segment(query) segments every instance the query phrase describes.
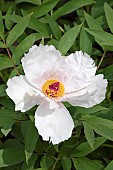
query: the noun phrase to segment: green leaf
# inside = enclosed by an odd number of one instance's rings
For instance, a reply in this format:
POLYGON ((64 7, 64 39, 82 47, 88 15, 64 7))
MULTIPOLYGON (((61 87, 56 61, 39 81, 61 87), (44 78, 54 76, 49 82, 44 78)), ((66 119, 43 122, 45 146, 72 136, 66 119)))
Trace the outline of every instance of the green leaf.
POLYGON ((33 154, 29 160, 28 161, 28 165, 25 161, 22 166, 22 170, 32 170, 34 166, 34 164, 37 158, 37 154, 33 154))
POLYGON ((76 158, 73 159, 74 165, 74 166, 76 169, 77 170, 84 170, 82 169, 87 170, 103 170, 104 166, 100 163, 98 161, 89 159, 85 157, 81 158, 78 158, 74 159, 76 158))
POLYGON ((13 54, 12 58, 15 64, 19 64, 22 56, 23 56, 24 53, 28 51, 30 47, 34 44, 35 40, 35 36, 31 34, 32 35, 27 36, 15 49, 13 53, 13 54))
POLYGON ((80 30, 82 25, 77 25, 79 26, 76 26, 68 30, 61 38, 58 45, 58 50, 63 54, 61 55, 65 55, 67 52, 72 46, 73 45, 76 38, 80 30))
POLYGON ((101 126, 102 125, 106 126, 111 129, 113 129, 113 121, 99 117, 95 116, 91 116, 90 118, 86 118, 85 120, 88 124, 92 125, 96 125, 101 126))
POLYGON ((36 7, 35 8, 33 11, 33 17, 38 18, 46 14, 50 11, 55 7, 59 0, 53 0, 55 1, 52 0, 52 1, 45 3, 36 7))
POLYGON ((107 1, 105 0, 96 0, 96 1, 95 5, 94 3, 91 10, 91 14, 94 18, 98 18, 100 16, 104 15, 104 3, 107 1))
POLYGON ((3 84, 1 85, 0 86, 0 97, 2 97, 6 95, 5 88, 6 90, 6 86, 7 85, 3 84))
POLYGON ((107 80, 113 82, 113 64, 103 69, 103 72, 102 72, 107 80))
POLYGON ((3 20, 4 19, 8 21, 11 21, 15 23, 17 23, 21 21, 22 17, 18 15, 13 15, 15 14, 11 15, 7 15, 3 16, 3 20))
POLYGON ((113 159, 107 166, 104 170, 112 170, 113 168, 113 159))
POLYGON ((96 133, 112 141, 113 141, 113 129, 109 128, 107 125, 106 123, 106 125, 102 125, 101 123, 101 126, 97 124, 96 126, 96 124, 92 124, 92 127, 96 133))
POLYGON ((72 167, 71 161, 69 157, 63 156, 61 159, 62 164, 63 168, 63 170, 71 170, 71 165, 72 167))
POLYGON ((11 61, 8 57, 4 56, 2 57, 0 57, 0 70, 2 70, 13 66, 12 62, 11 61))
POLYGON ((5 109, 1 109, 0 112, 0 127, 4 127, 5 130, 11 129, 12 125, 18 120, 23 120, 23 115, 18 113, 11 110, 5 109))
POLYGON ((24 151, 22 148, 17 149, 19 148, 6 148, 8 149, 4 149, 0 150, 0 167, 10 166, 13 165, 18 164, 24 161, 25 158, 24 151))
POLYGON ((108 25, 112 33, 113 33, 113 16, 112 18, 113 14, 113 9, 106 3, 105 2, 104 7, 105 13, 108 25))
POLYGON ((28 25, 31 15, 31 14, 24 16, 12 29, 9 33, 8 38, 7 36, 6 42, 7 46, 9 46, 10 47, 17 39, 20 35, 22 35, 28 25))
POLYGON ((8 139, 8 141, 7 139, 3 145, 4 150, 6 147, 6 149, 9 148, 19 148, 17 149, 22 148, 20 149, 24 148, 24 144, 23 146, 17 139, 8 139))
POLYGON ((86 20, 89 27, 89 28, 102 31, 103 30, 101 26, 100 27, 100 23, 99 23, 91 16, 85 12, 84 11, 84 16, 86 20))
POLYGON ((86 5, 89 5, 95 2, 92 0, 83 0, 85 1, 81 0, 78 1, 72 0, 66 3, 55 11, 53 15, 53 16, 55 20, 61 16, 68 14, 86 5))
POLYGON ((103 111, 108 109, 107 108, 102 106, 97 105, 90 108, 87 108, 77 107, 76 110, 77 113, 82 113, 86 115, 93 114, 95 113, 103 110, 103 111))
POLYGON ((41 0, 15 0, 16 4, 23 2, 26 2, 31 3, 37 5, 41 5, 41 0))
POLYGON ((6 18, 8 17, 6 16, 13 15, 14 10, 14 6, 10 6, 6 14, 5 19, 5 25, 8 30, 10 30, 13 24, 13 22, 6 18))
POLYGON ((40 33, 47 35, 49 35, 48 26, 47 24, 43 23, 37 19, 33 17, 32 16, 28 25, 28 27, 40 33))
POLYGON ((6 48, 6 46, 1 40, 0 43, 0 48, 6 48))
POLYGON ((84 122, 83 123, 85 136, 92 149, 94 148, 94 143, 95 139, 94 132, 90 125, 88 123, 84 122))
POLYGON ((113 46, 113 35, 104 31, 97 30, 85 28, 86 31, 88 32, 96 38, 97 38, 103 42, 104 43, 99 42, 102 44, 110 46, 113 46))
POLYGON ((46 154, 42 157, 42 158, 40 162, 41 168, 49 169, 53 164, 54 162, 54 158, 53 157, 46 154))
POLYGON ((57 23, 54 19, 53 17, 48 14, 47 13, 46 17, 52 31, 56 39, 59 40, 60 39, 62 34, 58 24, 57 23))
POLYGON ((2 14, 0 10, 0 36, 4 41, 4 27, 2 19, 2 14))
POLYGON ((102 137, 97 137, 96 139, 95 137, 94 147, 93 148, 95 149, 92 149, 88 142, 85 142, 76 147, 77 148, 73 150, 71 154, 72 157, 82 157, 87 155, 98 148, 98 147, 106 141, 106 138, 102 137))
POLYGON ((80 50, 82 50, 82 51, 87 53, 87 54, 91 55, 92 51, 92 38, 90 34, 88 33, 82 28, 80 34, 80 50))
POLYGON ((38 132, 33 123, 34 122, 32 122, 30 120, 22 122, 21 127, 21 129, 25 143, 25 149, 26 161, 28 162, 29 159, 33 153, 34 150, 36 146, 36 143, 38 139, 38 132))

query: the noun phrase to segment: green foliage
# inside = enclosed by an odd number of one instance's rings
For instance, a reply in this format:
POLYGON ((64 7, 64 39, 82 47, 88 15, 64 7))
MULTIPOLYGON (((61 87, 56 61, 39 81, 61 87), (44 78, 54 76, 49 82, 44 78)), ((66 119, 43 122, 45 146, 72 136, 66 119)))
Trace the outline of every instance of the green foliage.
POLYGON ((81 26, 81 25, 77 26, 76 26, 70 29, 64 34, 60 40, 58 46, 58 50, 63 54, 61 55, 65 55, 67 52, 72 46, 80 30, 81 26))
POLYGON ((67 1, 63 0, 14 0, 8 1, 4 0, 0 0, 0 170, 72 170, 113 170, 113 156, 112 152, 113 146, 113 0, 71 0, 67 1), (65 107, 68 109, 73 118, 75 126, 71 138, 57 145, 53 145, 50 143, 43 140, 35 127, 34 121, 35 107, 24 113, 15 111, 15 107, 13 101, 6 96, 7 81, 9 77, 17 76, 19 73, 24 75, 21 63, 21 59, 29 50, 33 44, 39 45, 40 43, 44 44, 53 45, 64 55, 68 55, 78 50, 82 50, 83 52, 87 53, 94 59, 97 66, 97 74, 104 74, 104 76, 108 81, 108 85, 106 94, 106 98, 102 103, 90 108, 75 107, 70 105, 69 103, 64 102, 65 107))
POLYGON ((21 148, 6 148, 8 149, 4 149, 0 150, 0 167, 3 167, 13 165, 18 164, 22 162, 23 162, 24 158, 25 160, 24 150, 21 148))

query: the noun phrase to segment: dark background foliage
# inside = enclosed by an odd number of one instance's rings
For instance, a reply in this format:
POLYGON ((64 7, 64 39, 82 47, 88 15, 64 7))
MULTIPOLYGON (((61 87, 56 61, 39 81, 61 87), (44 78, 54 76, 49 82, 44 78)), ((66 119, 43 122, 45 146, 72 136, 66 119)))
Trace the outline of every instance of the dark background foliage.
POLYGON ((4 0, 0 0, 0 79, 0 130, 0 169, 7 170, 85 170, 113 170, 113 92, 113 8, 112 10, 113 0, 68 0, 70 1, 62 0, 4 0), (75 125, 72 136, 69 140, 53 146, 51 143, 43 141, 39 135, 34 125, 34 119, 35 107, 26 113, 16 112, 15 113, 14 104, 11 99, 7 96, 5 91, 7 80, 12 77, 19 74, 24 74, 21 64, 21 59, 25 52, 27 52, 32 45, 35 44, 39 45, 40 43, 44 44, 53 45, 64 55, 67 55, 78 50, 88 53, 94 59, 97 66, 97 74, 102 73, 109 83, 107 88, 106 99, 100 104, 88 109, 77 107, 73 107, 67 103, 64 103, 67 108, 70 112, 73 118, 75 125))

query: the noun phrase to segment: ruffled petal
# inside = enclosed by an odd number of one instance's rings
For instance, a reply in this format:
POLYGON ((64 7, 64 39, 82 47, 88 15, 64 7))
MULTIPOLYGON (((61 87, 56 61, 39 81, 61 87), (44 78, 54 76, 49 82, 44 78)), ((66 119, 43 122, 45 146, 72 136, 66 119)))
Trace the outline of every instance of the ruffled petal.
POLYGON ((53 144, 57 144, 65 140, 66 140, 71 137, 72 131, 74 127, 74 123, 71 116, 70 115, 68 111, 63 105, 64 104, 59 103, 59 107, 58 107, 55 109, 50 109, 49 106, 49 102, 45 102, 44 100, 39 106, 35 114, 35 125, 38 130, 39 134, 42 136, 43 140, 52 142, 53 144))
POLYGON ((79 106, 87 108, 91 107, 102 102, 105 98, 106 89, 107 85, 107 80, 103 78, 103 75, 102 74, 98 74, 100 75, 96 75, 89 83, 91 83, 86 87, 78 91, 72 92, 74 93, 65 94, 65 96, 60 100, 64 101, 68 101, 71 104, 75 106, 79 106))
POLYGON ((76 91, 81 89, 85 87, 90 84, 88 82, 94 77, 96 72, 96 68, 94 62, 94 61, 88 54, 84 53, 81 51, 76 51, 75 53, 68 56, 67 56, 65 60, 66 64, 66 71, 65 73, 67 78, 66 78, 64 83, 65 85, 65 92, 68 93, 76 91))
POLYGON ((56 47, 46 45, 46 46, 41 45, 39 46, 34 45, 29 51, 26 55, 25 53, 25 57, 23 57, 21 61, 22 61, 23 68, 27 79, 34 87, 40 89, 41 91, 42 85, 46 80, 51 79, 61 79, 63 75, 62 67, 64 67, 64 60, 59 51, 54 48, 56 47))
POLYGON ((6 90, 7 94, 14 102, 16 106, 15 107, 16 112, 18 110, 22 110, 20 111, 24 112, 30 109, 34 106, 40 104, 42 100, 41 101, 41 96, 36 92, 27 84, 25 80, 25 76, 24 76, 20 75, 22 76, 17 76, 10 79, 9 79, 7 83, 8 87, 6 90))

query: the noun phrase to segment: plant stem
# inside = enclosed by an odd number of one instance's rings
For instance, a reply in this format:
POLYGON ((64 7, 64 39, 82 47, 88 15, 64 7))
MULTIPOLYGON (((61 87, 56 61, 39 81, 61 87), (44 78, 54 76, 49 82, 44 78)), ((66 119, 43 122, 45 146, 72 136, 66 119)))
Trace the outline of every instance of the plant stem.
POLYGON ((97 67, 97 71, 99 69, 102 63, 106 53, 106 51, 104 51, 104 52, 99 63, 97 67))
POLYGON ((113 148, 113 145, 107 144, 103 144, 100 146, 104 147, 113 148))
POLYGON ((6 48, 7 52, 12 63, 15 70, 16 70, 18 77, 20 75, 18 70, 15 65, 14 60, 13 62, 11 54, 8 48, 6 48))
POLYGON ((56 160, 52 168, 52 170, 54 170, 57 163, 60 159, 60 154, 56 159, 56 160))

